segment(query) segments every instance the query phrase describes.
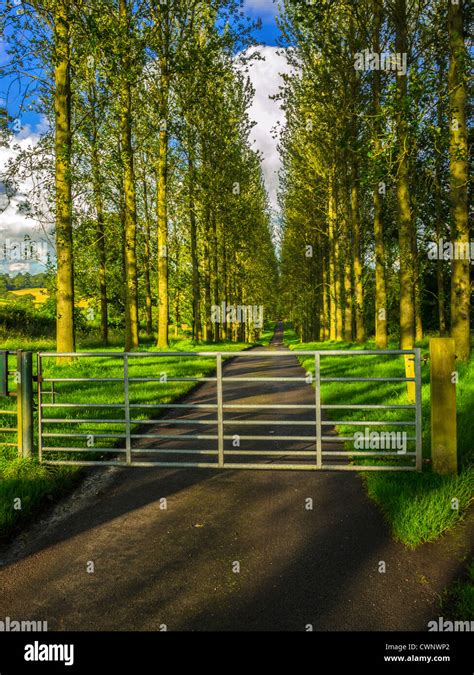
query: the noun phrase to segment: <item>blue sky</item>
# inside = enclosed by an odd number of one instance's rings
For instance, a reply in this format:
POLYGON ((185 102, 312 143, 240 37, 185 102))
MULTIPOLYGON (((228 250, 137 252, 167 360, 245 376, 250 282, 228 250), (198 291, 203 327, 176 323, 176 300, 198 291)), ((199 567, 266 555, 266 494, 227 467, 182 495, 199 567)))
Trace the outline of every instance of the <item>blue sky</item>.
POLYGON ((266 45, 273 46, 277 45, 277 39, 279 35, 279 30, 276 21, 277 7, 277 3, 272 0, 246 0, 245 7, 245 11, 253 18, 262 18, 262 29, 257 35, 258 40, 266 45))

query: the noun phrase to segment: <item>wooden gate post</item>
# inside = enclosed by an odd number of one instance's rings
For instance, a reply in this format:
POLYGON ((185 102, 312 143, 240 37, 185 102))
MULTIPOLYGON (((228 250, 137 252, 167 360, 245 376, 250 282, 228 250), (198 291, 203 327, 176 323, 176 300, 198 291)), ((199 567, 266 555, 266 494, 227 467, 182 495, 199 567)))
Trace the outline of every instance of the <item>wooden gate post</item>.
POLYGON ((442 475, 457 474, 457 438, 455 356, 455 340, 451 338, 434 338, 430 340, 431 418, 431 441, 432 463, 434 472, 442 475))

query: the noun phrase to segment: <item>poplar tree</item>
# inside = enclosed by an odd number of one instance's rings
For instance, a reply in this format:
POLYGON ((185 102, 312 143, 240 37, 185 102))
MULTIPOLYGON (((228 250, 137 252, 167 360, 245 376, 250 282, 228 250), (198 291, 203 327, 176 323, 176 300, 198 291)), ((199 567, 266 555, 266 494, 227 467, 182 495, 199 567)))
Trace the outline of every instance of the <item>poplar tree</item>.
POLYGON ((452 242, 461 253, 452 261, 451 292, 451 334, 456 341, 456 353, 459 359, 468 360, 470 353, 470 311, 471 289, 469 247, 470 237, 468 217, 468 139, 466 113, 467 101, 467 86, 466 82, 467 54, 464 37, 464 15, 462 0, 458 3, 448 2, 449 68, 449 146, 450 168, 450 199, 452 215, 452 242))

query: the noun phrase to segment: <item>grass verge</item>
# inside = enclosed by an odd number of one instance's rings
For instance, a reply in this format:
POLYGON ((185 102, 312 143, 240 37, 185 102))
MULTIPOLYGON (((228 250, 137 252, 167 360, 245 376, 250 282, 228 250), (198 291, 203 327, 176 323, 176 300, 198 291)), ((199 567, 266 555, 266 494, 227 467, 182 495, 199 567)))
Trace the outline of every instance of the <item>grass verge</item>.
POLYGON ((442 603, 442 609, 447 615, 455 620, 466 621, 474 621, 474 560, 471 561, 467 568, 465 577, 456 581, 448 591, 442 603))
MULTIPOLYGON (((425 466, 422 473, 408 472, 364 472, 363 477, 369 496, 381 507, 391 528, 393 537, 412 549, 424 542, 433 541, 460 521, 465 515, 471 503, 474 489, 474 427, 472 423, 472 412, 474 408, 474 359, 468 363, 459 365, 459 382, 457 390, 458 412, 458 437, 459 475, 442 477, 433 473, 429 466, 425 466)), ((407 404, 405 383, 353 383, 329 382, 322 385, 322 398, 324 404, 373 404, 398 405, 407 404)), ((366 356, 355 358, 341 356, 322 358, 322 377, 404 377, 402 357, 388 357, 366 356)), ((347 436, 355 433, 349 422, 363 420, 379 421, 407 419, 402 411, 357 411, 333 412, 329 418, 346 423, 337 427, 337 432, 347 436)), ((334 343, 301 343, 291 329, 285 331, 285 341, 296 353, 300 349, 304 350, 375 349, 373 341, 362 345, 334 343)), ((423 418, 423 437, 424 457, 429 458, 430 440, 429 365, 422 366, 423 418)), ((301 356, 300 361, 307 371, 314 373, 314 358, 301 356)), ((417 346, 427 350, 429 342, 425 341, 417 346)), ((382 461, 371 458, 370 464, 382 461)), ((397 345, 391 344, 390 349, 398 349, 397 345)), ((402 458, 398 460, 401 464, 407 461, 402 458)), ((375 427, 382 430, 386 427, 375 427)))

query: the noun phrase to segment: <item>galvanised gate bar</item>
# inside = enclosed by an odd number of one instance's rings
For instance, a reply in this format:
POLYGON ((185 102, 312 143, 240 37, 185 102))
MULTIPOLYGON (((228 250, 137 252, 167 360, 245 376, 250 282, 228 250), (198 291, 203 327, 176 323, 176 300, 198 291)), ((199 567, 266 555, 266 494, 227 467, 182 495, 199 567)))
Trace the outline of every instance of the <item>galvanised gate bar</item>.
POLYGON ((39 457, 43 463, 143 467, 149 466, 281 470, 343 470, 422 471, 421 353, 419 349, 375 351, 287 351, 253 350, 237 352, 181 352, 38 354, 39 457), (416 402, 399 405, 324 403, 324 386, 335 382, 348 386, 358 383, 376 386, 388 382, 406 390, 407 383, 414 383, 416 402), (360 360, 370 357, 392 357, 400 366, 401 374, 405 376, 405 359, 414 359, 414 377, 326 377, 323 365, 332 358, 343 357, 360 360), (403 434, 407 445, 403 451, 392 449, 353 449, 354 438, 345 431, 352 429, 409 429, 403 434), (259 359, 273 359, 276 366, 296 356, 310 358, 314 366, 314 376, 282 377, 248 376, 248 367, 253 368, 259 359), (211 360, 214 368, 207 367, 207 375, 170 377, 153 364, 172 359, 187 366, 195 359, 211 360), (201 400, 194 402, 167 401, 166 389, 174 383, 205 383, 201 400), (61 377, 61 367, 53 367, 50 374, 44 363, 71 357, 81 372, 79 377, 61 377), (307 387, 308 403, 282 403, 291 393, 292 386, 310 382, 315 386, 307 387), (268 394, 270 403, 231 402, 242 398, 259 398, 252 388, 256 384, 275 388, 268 394), (94 377, 89 374, 98 358, 112 365, 114 377, 94 377), (109 387, 111 402, 93 402, 97 391, 109 387), (370 415, 370 411, 387 411, 387 419, 360 419, 361 415, 370 415), (271 428, 263 433, 241 433, 250 427, 271 428), (244 363, 247 369, 245 376, 239 374, 237 363, 244 363), (143 395, 145 386, 156 386, 155 393, 143 395), (224 375, 223 364, 228 358, 232 367, 224 375), (393 419, 403 411, 410 415, 410 419, 393 419), (289 433, 279 435, 274 429, 288 427, 289 433), (355 414, 358 419, 337 419, 345 414, 355 414), (141 367, 157 376, 151 377, 139 372, 141 367), (276 415, 279 419, 264 419, 276 415))

